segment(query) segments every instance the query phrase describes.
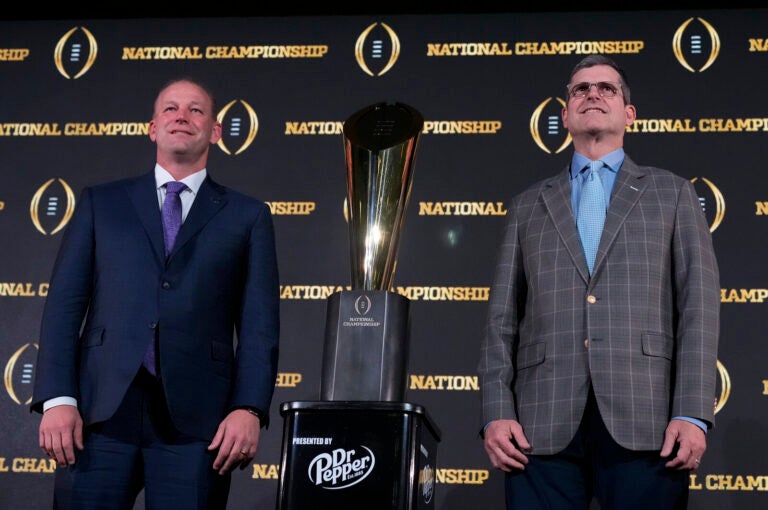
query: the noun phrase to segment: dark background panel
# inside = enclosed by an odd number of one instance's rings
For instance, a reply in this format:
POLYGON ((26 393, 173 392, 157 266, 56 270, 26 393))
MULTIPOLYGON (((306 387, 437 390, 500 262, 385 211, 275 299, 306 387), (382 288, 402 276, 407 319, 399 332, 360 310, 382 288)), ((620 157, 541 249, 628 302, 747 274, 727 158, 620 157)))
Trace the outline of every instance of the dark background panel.
MULTIPOLYGON (((393 285, 405 288, 489 287, 504 224, 503 215, 420 215, 421 205, 428 202, 508 203, 512 196, 536 180, 559 171, 568 163, 573 147, 554 153, 565 139, 559 104, 570 69, 584 54, 480 56, 427 56, 429 43, 553 43, 565 41, 643 41, 640 53, 614 55, 627 69, 639 120, 688 119, 697 132, 640 130, 626 134, 625 150, 638 163, 665 167, 693 180, 709 221, 725 211, 713 235, 721 269, 721 286, 754 302, 723 301, 720 354, 730 394, 709 437, 708 452, 692 483, 691 508, 710 510, 766 507, 766 373, 757 360, 765 358, 765 305, 756 293, 765 287, 765 217, 756 212, 757 203, 767 202, 766 127, 754 132, 706 132, 698 129, 701 119, 763 119, 768 51, 750 51, 750 39, 767 38, 768 10, 736 3, 696 11, 674 3, 657 10, 627 6, 505 10, 473 2, 472 9, 423 9, 393 4, 339 9, 321 5, 297 13, 281 6, 178 13, 159 6, 96 11, 69 5, 35 13, 28 5, 0 21, 0 49, 21 48, 31 51, 23 61, 0 60, 0 127, 9 123, 146 123, 159 85, 173 75, 190 73, 211 83, 221 104, 237 101, 224 126, 228 149, 235 149, 244 137, 234 135, 231 116, 247 121, 244 101, 258 116, 258 132, 250 146, 237 156, 212 147, 208 168, 214 179, 270 202, 310 202, 315 208, 309 215, 275 215, 281 286, 290 290, 281 301, 281 377, 253 468, 235 474, 230 509, 271 508, 276 501, 282 432, 279 403, 319 398, 326 306, 320 288, 350 285, 348 231, 343 212, 346 172, 341 134, 287 134, 286 126, 294 122, 342 122, 358 109, 380 101, 401 101, 419 110, 427 121, 499 121, 502 127, 494 134, 426 132, 420 137, 393 285), (329 53, 317 59, 122 60, 125 46, 326 45, 329 53), (368 76, 356 62, 354 50, 358 37, 372 23, 386 23, 398 36, 401 51, 392 69, 380 76, 368 76), (80 79, 64 78, 54 66, 54 49, 66 32, 76 27, 89 29, 99 49, 92 67, 80 79), (692 17, 681 39, 682 54, 696 72, 685 69, 673 50, 673 34, 692 17), (721 46, 711 67, 699 72, 714 43, 702 20, 713 26, 721 46), (536 144, 530 121, 536 109, 549 99, 535 128, 548 152, 536 144), (693 53, 694 40, 701 42, 703 54, 693 53)), ((0 508, 50 508, 53 477, 37 446, 38 415, 31 415, 24 404, 31 395, 35 348, 47 282, 62 233, 51 234, 67 206, 61 178, 76 196, 84 186, 152 170, 155 149, 145 135, 130 136, 0 136, 0 237, 5 241, 0 260, 0 342, 0 355, 6 376, 0 400, 0 508), (31 201, 50 178, 55 180, 41 197, 44 207, 58 199, 53 216, 39 216, 43 234, 32 223, 31 201)), ((502 507, 502 474, 489 466, 478 432, 481 422, 479 390, 419 386, 410 379, 406 399, 425 407, 441 430, 435 508, 447 510, 502 507), (470 472, 488 478, 474 484, 470 472)), ((412 301, 409 376, 436 382, 475 377, 487 302, 417 299, 412 301)), ((391 44, 380 25, 374 33, 389 51, 391 44)), ((367 48, 363 57, 370 68, 381 69, 367 48)), ((88 43, 81 31, 70 42, 88 43)), ((81 63, 67 62, 66 70, 80 69, 81 63)))

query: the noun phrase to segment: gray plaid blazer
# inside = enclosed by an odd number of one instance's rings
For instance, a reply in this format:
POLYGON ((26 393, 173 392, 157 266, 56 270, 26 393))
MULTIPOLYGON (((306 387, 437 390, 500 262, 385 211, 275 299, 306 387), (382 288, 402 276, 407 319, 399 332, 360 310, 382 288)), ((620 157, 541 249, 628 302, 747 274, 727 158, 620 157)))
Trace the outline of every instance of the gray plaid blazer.
POLYGON ((626 156, 615 183, 591 279, 574 221, 568 168, 551 178, 540 181, 513 198, 508 210, 508 222, 498 256, 478 370, 481 380, 483 423, 498 419, 519 420, 535 454, 552 454, 566 448, 580 424, 591 383, 606 427, 620 445, 633 450, 660 450, 666 426, 673 416, 693 416, 714 425, 720 302, 719 272, 708 225, 691 182, 668 171, 636 164, 626 156))

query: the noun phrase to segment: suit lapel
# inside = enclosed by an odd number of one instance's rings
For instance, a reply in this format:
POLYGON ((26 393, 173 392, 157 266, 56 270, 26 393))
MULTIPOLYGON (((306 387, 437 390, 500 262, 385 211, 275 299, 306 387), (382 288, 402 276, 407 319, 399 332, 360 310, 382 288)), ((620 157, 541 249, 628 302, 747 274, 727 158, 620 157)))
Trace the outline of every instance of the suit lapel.
POLYGON ((203 227, 216 215, 227 202, 226 191, 208 176, 203 182, 188 214, 180 229, 173 248, 169 258, 170 259, 191 239, 198 234, 203 227))
POLYGON ((162 226, 162 222, 160 214, 154 170, 130 182, 127 187, 128 194, 138 216, 148 236, 152 249, 157 260, 162 264, 164 260, 164 244, 162 226))
POLYGON ((571 188, 569 168, 567 166, 564 171, 550 179, 544 186, 542 192, 542 198, 550 216, 574 264, 585 281, 589 281, 589 274, 581 243, 575 223, 574 214, 571 204, 571 188))
POLYGON ((610 205, 608 209, 604 227, 595 261, 594 272, 598 271, 611 246, 615 241, 618 233, 630 212, 635 206, 647 187, 647 181, 645 175, 629 157, 625 155, 625 160, 616 178, 612 192, 610 205))

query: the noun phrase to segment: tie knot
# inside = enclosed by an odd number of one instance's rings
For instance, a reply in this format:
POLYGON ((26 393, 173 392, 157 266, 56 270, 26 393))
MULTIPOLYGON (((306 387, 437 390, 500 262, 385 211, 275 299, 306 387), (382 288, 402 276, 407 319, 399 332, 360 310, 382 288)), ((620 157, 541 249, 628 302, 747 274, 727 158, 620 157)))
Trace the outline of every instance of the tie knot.
POLYGON ((600 160, 596 160, 598 161, 590 161, 589 167, 588 167, 591 172, 596 172, 603 167, 604 163, 600 160))
POLYGON ((595 176, 600 177, 599 169, 603 167, 604 163, 600 160, 595 161, 590 161, 589 164, 584 167, 581 173, 584 182, 591 180, 593 180, 595 176))
POLYGON ((182 182, 178 181, 170 181, 165 185, 166 189, 166 193, 173 193, 177 194, 187 188, 186 184, 182 182))

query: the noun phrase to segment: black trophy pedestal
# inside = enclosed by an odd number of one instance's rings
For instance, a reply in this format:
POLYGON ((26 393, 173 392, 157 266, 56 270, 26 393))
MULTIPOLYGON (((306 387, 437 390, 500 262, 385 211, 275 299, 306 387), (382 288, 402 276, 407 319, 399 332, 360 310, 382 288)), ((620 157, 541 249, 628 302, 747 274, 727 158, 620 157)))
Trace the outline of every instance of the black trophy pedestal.
POLYGON ((405 400, 407 376, 409 329, 409 300, 400 294, 381 290, 339 291, 329 297, 327 303, 327 314, 321 383, 321 400, 345 401, 376 401, 401 402, 405 400))
POLYGON ((437 445, 441 434, 421 406, 405 403, 383 402, 312 402, 284 402, 280 409, 284 424, 277 510, 418 510, 434 508, 434 499, 437 445))

